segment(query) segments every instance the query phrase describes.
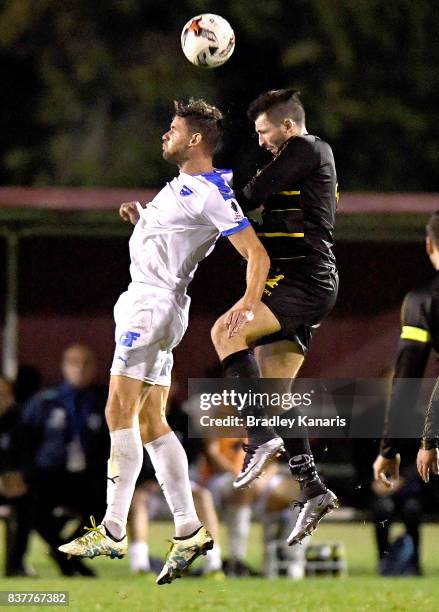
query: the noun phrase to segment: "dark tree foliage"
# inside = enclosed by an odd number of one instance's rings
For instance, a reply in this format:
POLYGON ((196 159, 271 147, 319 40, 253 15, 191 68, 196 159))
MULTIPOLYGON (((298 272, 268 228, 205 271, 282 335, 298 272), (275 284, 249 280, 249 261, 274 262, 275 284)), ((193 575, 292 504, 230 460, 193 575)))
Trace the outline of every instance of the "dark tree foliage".
POLYGON ((161 137, 172 116, 174 98, 204 97, 227 112, 228 130, 217 164, 233 167, 242 181, 263 161, 245 112, 249 102, 265 89, 293 86, 302 91, 309 131, 326 138, 334 147, 342 188, 352 190, 439 191, 439 57, 437 0, 226 0, 174 0, 4 0, 0 4, 0 75, 2 91, 0 180, 4 183, 43 185, 152 186, 161 184, 174 171, 161 158, 161 137), (234 25, 237 41, 235 53, 226 65, 210 72, 189 65, 180 49, 180 29, 191 16, 206 11, 220 13, 234 25))

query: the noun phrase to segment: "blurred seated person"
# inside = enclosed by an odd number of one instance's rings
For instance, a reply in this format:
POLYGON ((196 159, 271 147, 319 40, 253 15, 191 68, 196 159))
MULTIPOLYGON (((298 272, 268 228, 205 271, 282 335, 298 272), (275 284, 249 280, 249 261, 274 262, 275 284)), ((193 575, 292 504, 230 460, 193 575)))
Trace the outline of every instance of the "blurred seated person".
MULTIPOLYGON (((133 574, 146 573, 159 573, 164 562, 150 557, 148 544, 150 520, 154 518, 154 509, 151 517, 149 508, 161 506, 168 516, 169 511, 165 505, 157 504, 157 497, 162 497, 162 491, 156 480, 153 468, 148 456, 145 452, 143 466, 136 485, 128 519, 128 528, 130 535, 129 555, 130 569, 133 574)), ((216 536, 214 548, 208 552, 203 561, 202 575, 207 576, 221 576, 222 570, 221 549, 219 545, 219 536, 218 519, 212 496, 209 490, 191 481, 192 493, 197 514, 214 538, 216 536)))
POLYGON ((9 506, 9 513, 6 520, 5 576, 32 576, 33 572, 25 566, 24 561, 30 530, 30 509, 27 485, 24 478, 21 454, 20 450, 22 443, 22 428, 19 408, 14 400, 12 384, 6 379, 0 376, 0 506, 9 506))
POLYGON ((65 349, 61 360, 62 382, 54 387, 39 392, 25 405, 23 416, 27 437, 28 455, 28 476, 34 507, 34 527, 51 546, 51 554, 57 561, 65 575, 95 575, 92 571, 78 558, 69 559, 57 550, 59 545, 81 533, 80 525, 89 521, 90 513, 99 517, 105 512, 106 464, 109 448, 109 437, 105 420, 106 388, 95 385, 96 363, 94 352, 87 346, 82 344, 74 344, 65 349), (64 537, 60 534, 66 523, 66 518, 76 517, 78 524, 77 531, 64 537))
POLYGON ((204 442, 204 456, 199 463, 199 482, 211 491, 218 514, 226 525, 230 557, 224 565, 224 571, 230 576, 245 576, 254 573, 246 563, 247 546, 252 517, 254 515, 261 520, 265 529, 278 514, 290 506, 295 500, 300 499, 300 487, 292 483, 287 471, 283 475, 279 463, 273 463, 268 465, 263 475, 253 483, 251 488, 237 489, 233 488, 233 481, 241 469, 244 453, 241 438, 206 438, 204 442))

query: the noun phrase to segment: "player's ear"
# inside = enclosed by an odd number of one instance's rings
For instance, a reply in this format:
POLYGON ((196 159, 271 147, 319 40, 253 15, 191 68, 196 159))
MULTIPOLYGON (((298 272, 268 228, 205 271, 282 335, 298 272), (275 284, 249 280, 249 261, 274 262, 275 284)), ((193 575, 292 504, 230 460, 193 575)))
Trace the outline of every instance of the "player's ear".
POLYGON ((434 250, 433 242, 429 236, 427 236, 426 239, 426 250, 428 255, 432 255, 434 250))
POLYGON ((202 134, 198 132, 193 134, 192 134, 191 138, 189 142, 189 146, 196 146, 200 144, 202 140, 202 134))
POLYGON ((295 123, 291 118, 287 118, 283 120, 283 125, 285 129, 287 134, 291 134, 294 132, 296 124, 295 123))

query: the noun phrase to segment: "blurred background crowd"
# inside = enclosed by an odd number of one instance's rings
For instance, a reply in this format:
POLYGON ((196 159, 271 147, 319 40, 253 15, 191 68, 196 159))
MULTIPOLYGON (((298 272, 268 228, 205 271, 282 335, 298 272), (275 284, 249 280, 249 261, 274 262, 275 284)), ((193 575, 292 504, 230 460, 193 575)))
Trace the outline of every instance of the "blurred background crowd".
MULTIPOLYGON (((63 351, 60 363, 60 379, 57 385, 41 389, 41 378, 33 367, 23 367, 15 385, 4 378, 0 378, 0 516, 5 522, 6 543, 4 557, 5 576, 34 576, 35 571, 26 560, 31 533, 36 533, 42 538, 53 561, 64 576, 95 576, 96 572, 80 559, 67 557, 56 550, 59 545, 81 533, 91 515, 99 517, 105 513, 106 467, 109 450, 109 438, 105 421, 106 387, 96 384, 96 355, 90 346, 76 342, 63 351)), ((178 401, 179 384, 174 381, 168 406, 168 420, 183 442, 190 461, 193 494, 199 516, 213 533, 216 543, 199 572, 211 576, 288 575, 293 578, 302 578, 306 570, 305 556, 309 543, 291 548, 285 547, 284 538, 290 528, 291 506, 299 491, 282 460, 273 463, 250 489, 234 490, 232 484, 241 467, 243 458, 242 440, 235 438, 192 438, 187 434, 191 400, 178 401), (254 568, 246 559, 251 522, 262 524, 263 568, 254 568), (218 523, 224 523, 227 542, 220 542, 218 523), (228 555, 224 556, 221 545, 227 547, 228 555)), ((420 543, 422 522, 436 518, 439 488, 435 482, 428 487, 417 476, 414 459, 418 446, 418 440, 407 441, 400 483, 390 491, 380 483, 372 481, 371 465, 378 451, 377 440, 344 440, 342 446, 337 439, 312 441, 313 450, 326 483, 336 490, 344 507, 335 515, 340 531, 340 539, 327 554, 314 551, 318 570, 338 574, 346 572, 343 545, 343 524, 347 521, 372 522, 375 526, 377 572, 383 575, 421 575, 420 543), (404 523, 404 533, 397 539, 389 537, 394 521, 404 523)), ((129 560, 132 573, 158 572, 163 561, 149 556, 148 539, 151 519, 170 520, 170 516, 151 464, 146 453, 129 516, 129 560)), ((312 559, 307 568, 312 574, 315 563, 312 559)))
MULTIPOLYGON (((91 514, 102 516, 109 441, 104 415, 107 373, 113 347, 112 306, 128 282, 128 228, 117 225, 117 205, 127 197, 147 200, 175 171, 161 159, 161 138, 172 117, 172 100, 203 96, 226 111, 227 129, 217 166, 233 167, 239 186, 267 159, 258 147, 245 112, 249 102, 264 90, 292 86, 301 90, 309 129, 329 142, 334 150, 341 190, 336 252, 341 280, 338 304, 318 333, 301 375, 309 377, 381 377, 393 364, 403 294, 432 274, 423 246, 423 228, 428 215, 439 207, 438 161, 439 13, 436 0, 369 0, 365 2, 308 0, 222 1, 183 0, 165 3, 154 0, 57 1, 45 0, 7 0, 0 4, 0 76, 3 92, 0 117, 0 331, 4 358, 0 389, 0 516, 5 524, 4 574, 14 576, 33 573, 25 558, 30 534, 38 532, 62 575, 94 575, 86 563, 58 556, 57 546, 80 530, 91 514), (237 44, 229 63, 215 71, 202 71, 187 63, 180 49, 180 29, 191 16, 207 10, 223 15, 234 27, 237 44)), ((220 519, 227 527, 228 557, 216 547, 201 571, 243 575, 253 571, 245 558, 250 522, 259 520, 264 526, 267 576, 286 553, 269 545, 281 538, 294 492, 282 464, 275 464, 254 489, 237 494, 230 485, 241 461, 241 440, 198 441, 187 437, 187 378, 206 376, 217 361, 208 334, 214 319, 241 295, 245 267, 224 243, 199 268, 190 291, 193 301, 188 334, 176 351, 175 384, 168 418, 183 438, 191 463, 197 509, 214 535, 220 519), (224 279, 212 288, 212 277, 224 279)), ((409 444, 401 485, 389 494, 372 482, 371 466, 378 449, 377 441, 313 441, 312 445, 325 480, 341 498, 344 508, 338 519, 374 522, 379 573, 422 573, 419 549, 422 521, 437 518, 437 482, 426 487, 415 474, 416 441, 409 444), (403 521, 407 538, 393 542, 390 529, 393 521, 403 521)), ((130 513, 132 572, 155 570, 155 560, 148 555, 148 521, 168 516, 146 459, 130 513)), ((432 355, 426 376, 438 373, 437 363, 432 355)))

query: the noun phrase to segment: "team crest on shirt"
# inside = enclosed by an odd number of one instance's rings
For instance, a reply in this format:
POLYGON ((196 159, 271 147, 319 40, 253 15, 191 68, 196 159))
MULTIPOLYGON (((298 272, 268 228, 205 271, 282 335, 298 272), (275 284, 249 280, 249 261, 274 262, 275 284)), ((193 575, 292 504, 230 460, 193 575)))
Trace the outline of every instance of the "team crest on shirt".
POLYGON ((237 204, 235 200, 231 199, 230 202, 231 207, 234 212, 234 215, 235 221, 240 221, 242 218, 242 216, 237 204))
POLYGON ((125 331, 127 332, 123 332, 119 338, 119 344, 123 346, 130 347, 132 347, 133 343, 134 342, 140 337, 140 333, 135 332, 131 331, 125 331))
POLYGON ((183 185, 183 187, 180 191, 180 195, 183 196, 188 196, 192 194, 193 194, 193 192, 190 188, 185 185, 183 185))

